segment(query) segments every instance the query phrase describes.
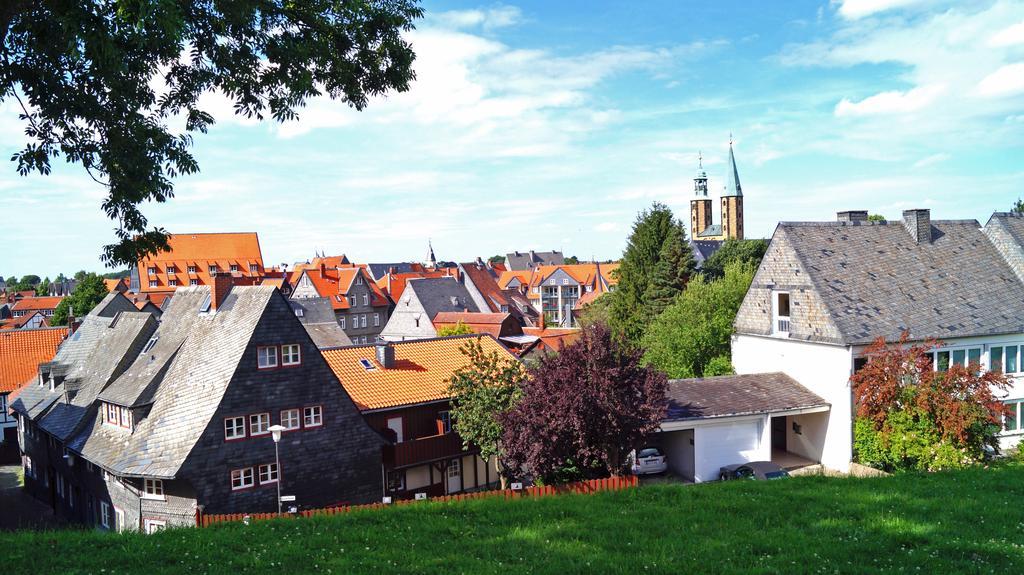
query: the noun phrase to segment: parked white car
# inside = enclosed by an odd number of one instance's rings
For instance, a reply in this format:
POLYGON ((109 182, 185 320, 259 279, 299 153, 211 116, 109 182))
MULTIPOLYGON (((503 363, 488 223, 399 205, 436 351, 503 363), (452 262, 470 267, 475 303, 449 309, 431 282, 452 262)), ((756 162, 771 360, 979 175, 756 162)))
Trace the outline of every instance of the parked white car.
POLYGON ((638 475, 659 474, 667 471, 667 462, 664 454, 658 447, 648 446, 630 453, 631 468, 633 475, 638 475))

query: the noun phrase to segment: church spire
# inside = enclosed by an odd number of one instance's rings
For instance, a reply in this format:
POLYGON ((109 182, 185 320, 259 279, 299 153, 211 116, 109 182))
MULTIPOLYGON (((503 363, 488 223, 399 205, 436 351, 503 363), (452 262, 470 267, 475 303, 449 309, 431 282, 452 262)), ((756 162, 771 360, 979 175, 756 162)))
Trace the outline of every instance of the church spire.
POLYGON ((707 175, 702 165, 702 155, 700 151, 698 153, 698 169, 696 177, 694 179, 694 188, 696 196, 706 198, 707 196, 707 186, 708 180, 707 175))
POLYGON ((730 133, 729 153, 727 169, 725 190, 722 197, 737 196, 742 196, 742 190, 735 161, 732 143, 732 137, 730 133))
POLYGON ((428 262, 431 267, 436 267, 436 258, 432 247, 432 243, 430 239, 428 239, 428 262))

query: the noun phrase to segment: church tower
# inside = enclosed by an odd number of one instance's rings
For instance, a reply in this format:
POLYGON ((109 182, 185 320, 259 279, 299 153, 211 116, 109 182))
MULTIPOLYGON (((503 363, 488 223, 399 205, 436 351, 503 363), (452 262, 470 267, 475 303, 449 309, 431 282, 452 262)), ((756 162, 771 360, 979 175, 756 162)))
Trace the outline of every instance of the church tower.
POLYGON ((725 189, 721 198, 722 234, 725 239, 743 239, 744 227, 743 200, 742 191, 734 156, 731 138, 730 139, 725 189))
POLYGON ((691 200, 691 239, 697 239, 698 235, 712 225, 712 201, 708 196, 708 177, 702 166, 702 158, 699 153, 698 160, 698 170, 694 182, 695 198, 691 200))

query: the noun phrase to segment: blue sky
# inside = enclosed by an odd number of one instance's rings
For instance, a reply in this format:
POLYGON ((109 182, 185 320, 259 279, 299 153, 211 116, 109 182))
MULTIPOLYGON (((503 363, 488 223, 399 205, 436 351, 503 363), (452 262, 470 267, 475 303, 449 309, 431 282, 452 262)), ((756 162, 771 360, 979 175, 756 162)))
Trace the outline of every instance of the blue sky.
MULTIPOLYGON (((409 36, 417 53, 418 80, 410 92, 375 101, 362 113, 328 100, 312 101, 293 124, 254 123, 233 116, 229 102, 213 94, 202 103, 219 121, 209 135, 197 135, 194 151, 203 172, 177 181, 177 197, 167 204, 143 206, 151 221, 174 232, 257 231, 267 265, 306 259, 316 250, 346 254, 358 261, 422 260, 429 237, 439 258, 461 260, 519 249, 557 249, 586 258, 618 258, 637 212, 655 200, 669 204, 686 222, 698 150, 703 151, 714 194, 721 189, 730 131, 743 184, 748 237, 769 237, 779 220, 824 220, 845 209, 868 209, 895 219, 904 208, 931 207, 934 218, 983 220, 1024 194, 1024 2, 929 2, 910 0, 845 0, 829 2, 678 2, 608 3, 575 1, 490 3, 425 1, 427 16, 409 36)), ((0 172, 0 208, 5 215, 0 276, 99 269, 98 252, 112 237, 112 225, 98 209, 103 193, 74 166, 59 166, 51 176, 20 178, 11 164, 0 172)), ((15 109, 0 103, 0 156, 9 157, 22 141, 15 109)))

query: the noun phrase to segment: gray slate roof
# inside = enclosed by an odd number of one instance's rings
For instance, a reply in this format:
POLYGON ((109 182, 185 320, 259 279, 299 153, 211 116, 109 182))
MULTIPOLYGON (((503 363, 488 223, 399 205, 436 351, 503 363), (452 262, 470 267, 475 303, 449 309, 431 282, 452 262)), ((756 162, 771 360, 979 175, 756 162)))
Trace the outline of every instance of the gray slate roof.
MULTIPOLYGON (((255 329, 276 289, 271 286, 235 286, 215 313, 199 313, 200 303, 210 291, 206 286, 178 288, 173 302, 165 311, 157 335, 172 342, 182 323, 192 325, 152 391, 152 407, 130 435, 103 425, 99 417, 93 417, 92 424, 67 443, 69 448, 80 453, 87 459, 121 475, 169 478, 175 475, 214 414, 255 329)), ((142 354, 136 362, 149 364, 149 354, 142 354)), ((146 366, 134 365, 128 370, 133 371, 146 366)))
POLYGON ((533 251, 521 252, 516 251, 506 254, 506 262, 509 270, 517 271, 530 269, 539 265, 561 265, 565 264, 563 255, 561 251, 538 252, 533 251))
POLYGON ((721 224, 712 224, 707 227, 703 230, 698 233, 697 236, 698 238, 703 237, 714 237, 723 235, 722 228, 721 224))
POLYGON ((696 267, 700 269, 705 261, 709 258, 722 246, 724 242, 720 240, 690 240, 690 246, 695 258, 696 267))
POLYGON ((476 312, 480 311, 472 299, 466 287, 453 277, 443 277, 441 278, 416 278, 408 280, 405 290, 412 290, 419 300, 427 317, 432 319, 438 312, 476 312))
POLYGON ((397 263, 373 263, 367 264, 367 268, 374 280, 378 280, 386 275, 391 268, 395 268, 395 273, 408 273, 412 272, 412 264, 407 262, 401 262, 397 263))
POLYGON ((889 341, 897 340, 904 331, 909 331, 912 340, 921 340, 1024 332, 1024 286, 985 235, 976 220, 932 220, 932 242, 917 243, 901 222, 852 222, 780 223, 776 233, 785 234, 825 305, 845 344, 868 344, 880 336, 889 341))
POLYGON ((668 412, 664 421, 675 421, 778 412, 799 409, 829 406, 829 403, 783 373, 765 373, 761 374, 736 375, 701 378, 668 380, 668 412))
POLYGON ((351 340, 340 327, 328 298, 304 298, 288 300, 290 305, 308 334, 319 349, 352 345, 351 340))

